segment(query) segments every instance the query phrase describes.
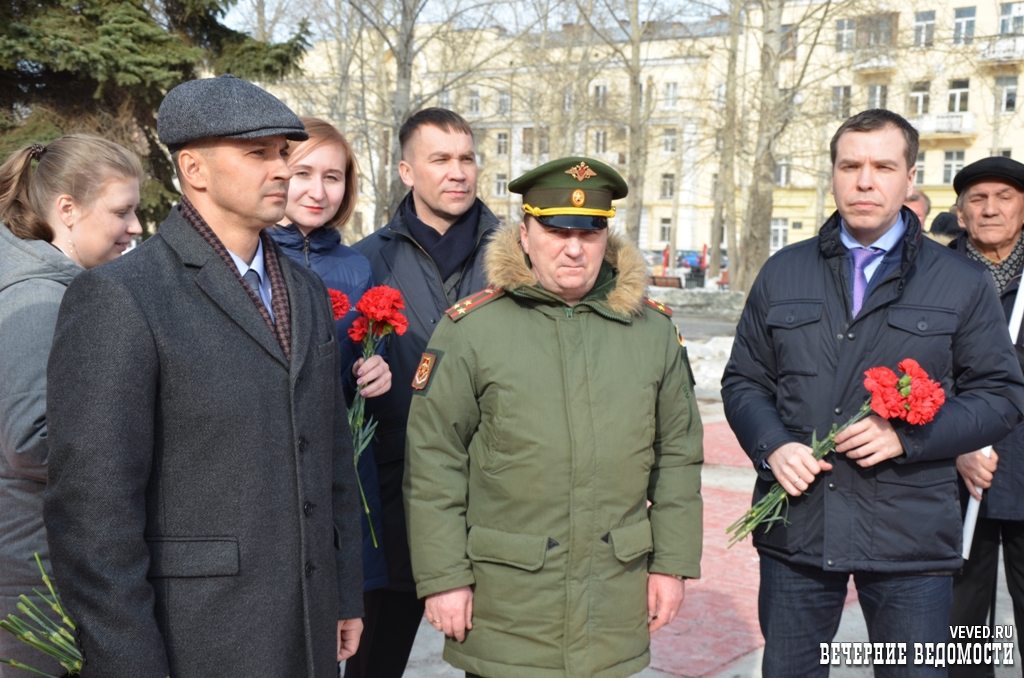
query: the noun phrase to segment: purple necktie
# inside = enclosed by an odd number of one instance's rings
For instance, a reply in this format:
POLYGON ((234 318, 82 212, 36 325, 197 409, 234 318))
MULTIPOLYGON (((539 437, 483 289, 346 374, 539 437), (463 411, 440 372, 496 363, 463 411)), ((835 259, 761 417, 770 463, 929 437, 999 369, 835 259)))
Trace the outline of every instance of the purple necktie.
POLYGON ((865 269, 879 256, 885 253, 883 250, 876 248, 855 248, 850 250, 854 265, 853 298, 852 316, 855 318, 861 309, 867 287, 867 279, 865 273, 865 269))

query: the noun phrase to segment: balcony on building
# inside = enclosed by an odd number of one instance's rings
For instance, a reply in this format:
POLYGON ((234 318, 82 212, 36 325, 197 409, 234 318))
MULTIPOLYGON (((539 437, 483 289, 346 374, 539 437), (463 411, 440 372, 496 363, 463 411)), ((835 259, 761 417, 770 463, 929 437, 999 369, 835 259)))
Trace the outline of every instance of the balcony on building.
POLYGON ((950 113, 930 114, 908 119, 910 123, 917 129, 922 139, 959 139, 977 136, 977 131, 974 113, 968 112, 961 113, 950 113))
POLYGON ((1008 35, 993 38, 982 43, 979 47, 979 61, 987 65, 1010 64, 1024 61, 1024 35, 1008 35))
POLYGON ((859 75, 883 74, 895 71, 897 66, 896 60, 888 53, 875 50, 860 50, 855 55, 852 70, 859 75))

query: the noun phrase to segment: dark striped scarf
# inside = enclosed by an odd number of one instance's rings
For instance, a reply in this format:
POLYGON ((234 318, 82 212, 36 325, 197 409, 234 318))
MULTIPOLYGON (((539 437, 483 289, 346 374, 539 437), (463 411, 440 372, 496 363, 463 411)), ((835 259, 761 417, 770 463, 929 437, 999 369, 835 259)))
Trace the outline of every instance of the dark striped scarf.
POLYGON ((259 235, 263 247, 264 267, 271 286, 273 319, 259 295, 244 281, 228 251, 221 241, 204 219, 186 197, 182 196, 179 209, 182 216, 217 253, 236 277, 277 339, 285 355, 286 359, 290 361, 291 349, 290 307, 286 285, 273 241, 265 231, 261 231, 259 235))
POLYGON ((1014 277, 1019 274, 1024 266, 1024 237, 1018 237, 1017 242, 1009 255, 1004 261, 997 263, 992 261, 979 252, 969 240, 965 241, 968 256, 984 265, 990 273, 996 284, 1000 296, 1014 277))

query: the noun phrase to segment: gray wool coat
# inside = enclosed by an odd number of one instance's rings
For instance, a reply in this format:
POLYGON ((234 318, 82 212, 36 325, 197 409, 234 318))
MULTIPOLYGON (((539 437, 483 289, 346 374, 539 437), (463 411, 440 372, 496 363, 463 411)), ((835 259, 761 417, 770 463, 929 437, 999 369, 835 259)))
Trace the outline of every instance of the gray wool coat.
POLYGON ((292 357, 290 364, 236 275, 175 209, 154 236, 128 256, 80 275, 68 289, 61 307, 49 367, 50 478, 45 501, 45 516, 57 586, 78 628, 85 659, 83 678, 314 677, 335 677, 337 620, 362 616, 361 540, 351 438, 341 391, 337 341, 329 298, 320 278, 278 253, 292 308, 292 357))
MULTIPOLYGON (((0 223, 0 454, 0 619, 16 611, 18 596, 41 586, 40 574, 33 556, 38 552, 49 570, 46 537, 43 523, 43 495, 46 483, 48 450, 46 416, 46 366, 60 303, 68 285, 83 268, 45 240, 21 240, 0 223)), ((0 657, 18 660, 51 673, 61 672, 59 666, 6 632, 0 632, 0 657)), ((28 673, 0 665, 0 678, 28 673)))

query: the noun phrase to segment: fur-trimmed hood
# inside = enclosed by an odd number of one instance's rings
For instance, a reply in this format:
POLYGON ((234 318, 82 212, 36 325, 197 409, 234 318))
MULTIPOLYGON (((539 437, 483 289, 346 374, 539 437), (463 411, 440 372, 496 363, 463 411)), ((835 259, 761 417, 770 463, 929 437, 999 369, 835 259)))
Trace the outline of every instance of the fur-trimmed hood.
MULTIPOLYGON (((610 231, 605 255, 605 259, 616 272, 615 286, 602 304, 615 314, 625 317, 635 317, 644 314, 647 274, 645 261, 639 249, 619 234, 610 231)), ((518 224, 513 225, 505 224, 496 231, 486 249, 484 264, 484 270, 489 284, 508 290, 536 286, 538 281, 527 263, 520 241, 520 229, 518 224)))

